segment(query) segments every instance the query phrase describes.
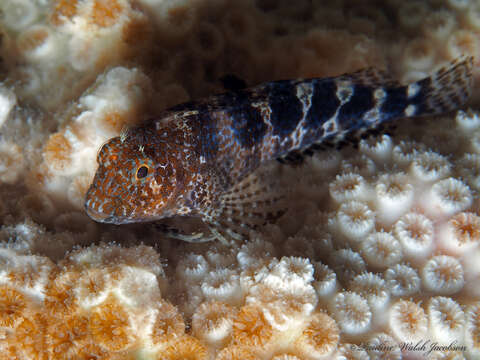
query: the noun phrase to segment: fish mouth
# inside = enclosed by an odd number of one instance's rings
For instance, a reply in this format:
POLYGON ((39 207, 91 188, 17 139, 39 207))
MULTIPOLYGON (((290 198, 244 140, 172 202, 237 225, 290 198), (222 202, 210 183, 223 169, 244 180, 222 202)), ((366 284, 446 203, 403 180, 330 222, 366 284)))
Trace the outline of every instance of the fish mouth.
POLYGON ((140 216, 136 215, 134 209, 129 209, 129 211, 121 211, 121 215, 116 214, 109 212, 102 211, 102 205, 98 211, 97 207, 98 203, 88 197, 88 193, 86 199, 84 206, 85 211, 90 218, 95 221, 101 223, 105 223, 117 225, 136 223, 150 222, 165 218, 165 215, 159 216, 140 216))
POLYGON ((97 222, 107 223, 111 223, 115 221, 115 217, 109 214, 104 213, 97 211, 92 208, 87 204, 85 204, 85 210, 88 216, 93 220, 97 222))
POLYGON ((123 215, 123 216, 116 215, 111 212, 105 212, 102 205, 97 202, 92 195, 92 186, 87 193, 85 198, 84 207, 85 211, 90 218, 95 221, 101 223, 105 223, 118 225, 132 222, 131 217, 123 215))
POLYGON ((97 222, 104 223, 115 224, 117 225, 122 224, 127 222, 129 222, 124 219, 120 217, 107 213, 99 211, 90 206, 90 205, 89 201, 86 201, 84 207, 87 214, 91 219, 97 222))
POLYGON ((89 217, 93 220, 97 222, 118 225, 134 222, 126 218, 120 218, 120 217, 109 214, 101 213, 87 207, 86 208, 86 212, 89 217))
POLYGON ((123 216, 113 215, 108 213, 100 212, 88 206, 88 204, 85 204, 85 210, 88 216, 93 220, 97 222, 109 224, 118 225, 133 223, 146 221, 150 221, 148 220, 136 219, 130 216, 123 216))

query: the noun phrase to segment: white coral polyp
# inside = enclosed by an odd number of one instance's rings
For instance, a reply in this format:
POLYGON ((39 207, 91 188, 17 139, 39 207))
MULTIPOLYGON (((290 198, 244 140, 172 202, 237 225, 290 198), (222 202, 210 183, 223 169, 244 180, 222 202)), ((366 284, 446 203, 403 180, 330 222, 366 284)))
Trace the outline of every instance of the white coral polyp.
POLYGON ((448 344, 454 341, 461 343, 463 342, 465 320, 463 311, 458 303, 452 299, 447 297, 435 297, 430 299, 428 306, 428 312, 430 331, 436 341, 443 344, 448 344))
POLYGON ((376 166, 373 160, 366 156, 362 154, 346 159, 341 162, 340 173, 357 173, 363 176, 368 177, 374 175, 376 170, 376 166))
POLYGON ((323 298, 327 298, 333 295, 337 288, 337 281, 335 272, 331 270, 328 266, 317 261, 314 265, 315 269, 313 286, 315 289, 319 297, 323 298))
POLYGON ((363 296, 367 300, 370 307, 373 311, 378 311, 384 309, 390 301, 390 294, 385 281, 382 277, 376 274, 369 272, 358 275, 352 279, 349 289, 363 296))
POLYGON ((309 358, 313 360, 321 360, 327 357, 332 356, 338 345, 340 338, 340 334, 339 329, 335 321, 331 317, 324 313, 315 313, 310 317, 308 325, 301 335, 295 342, 295 344, 301 354, 305 354, 309 358))
POLYGON ((467 112, 461 110, 457 112, 455 119, 458 127, 460 131, 461 131, 466 135, 470 134, 473 131, 480 129, 480 118, 477 113, 470 110, 467 112))
MULTIPOLYGON (((46 294, 46 287, 49 283, 51 274, 55 269, 54 265, 48 258, 36 255, 24 255, 20 249, 12 249, 0 248, 0 284, 5 285, 10 285, 15 287, 30 298, 39 303, 44 301, 46 294)), ((5 241, 6 234, 2 232, 4 231, 15 237, 13 232, 17 232, 19 237, 27 236, 38 236, 38 234, 27 234, 24 232, 39 231, 34 229, 30 229, 25 225, 18 225, 14 228, 4 228, 0 233, 0 240, 5 241)), ((1 315, 5 315, 9 310, 4 308, 1 315)), ((26 250, 27 254, 30 250, 26 250)))
POLYGON ((209 268, 208 262, 206 260, 203 255, 197 254, 187 254, 178 264, 176 270, 177 275, 183 279, 189 281, 195 281, 200 279, 204 277, 207 272, 209 268))
POLYGON ((458 161, 457 165, 457 169, 458 173, 461 177, 473 191, 480 192, 480 154, 475 154, 467 153, 458 161))
POLYGON ((339 292, 334 298, 331 305, 331 313, 336 320, 341 330, 348 335, 358 335, 366 332, 371 328, 372 313, 368 304, 367 300, 357 293, 349 292, 339 292))
POLYGON ((282 257, 279 263, 274 266, 272 270, 272 274, 278 276, 287 282, 297 282, 302 283, 306 285, 312 281, 313 279, 314 268, 309 259, 305 258, 297 257, 282 257))
POLYGON ((218 269, 220 270, 211 271, 204 279, 201 285, 202 292, 207 299, 217 300, 233 304, 237 304, 242 297, 242 293, 239 280, 239 276, 233 271, 228 269, 218 269))
POLYGON ((122 269, 122 275, 121 279, 114 290, 118 297, 122 299, 127 305, 134 307, 145 307, 160 300, 161 298, 161 291, 159 285, 159 278, 151 271, 137 267, 129 266, 124 266, 122 269))
POLYGON ((421 181, 426 182, 430 182, 438 180, 444 178, 450 174, 451 170, 451 165, 447 159, 443 156, 437 153, 430 151, 416 155, 411 165, 410 170, 411 174, 416 178, 421 181))
POLYGON ((211 250, 206 252, 205 257, 212 269, 213 268, 222 268, 227 267, 233 263, 235 259, 231 253, 227 253, 219 251, 216 248, 215 250, 211 250))
POLYGON ((27 0, 10 0, 4 1, 0 4, 0 9, 2 13, 2 20, 6 27, 17 31, 23 29, 35 21, 40 14, 35 2, 27 0))
POLYGON ((398 360, 402 360, 402 353, 400 348, 397 343, 390 335, 383 333, 379 333, 370 337, 367 343, 367 351, 371 359, 379 359, 398 360))
POLYGON ((19 256, 14 256, 16 252, 17 254, 28 252, 35 246, 35 241, 42 237, 46 230, 37 225, 27 221, 27 222, 18 224, 13 226, 2 226, 0 230, 0 240, 2 245, 0 249, 0 264, 2 265, 6 264, 9 266, 16 266, 9 262, 15 260, 19 256), (4 245, 10 243, 8 247, 4 245))
POLYGON ((316 241, 312 239, 298 233, 294 236, 290 236, 283 244, 283 253, 292 255, 293 256, 308 256, 308 254, 316 253, 313 244, 316 241))
POLYGON ((367 204, 357 201, 350 201, 352 202, 343 203, 338 210, 336 217, 337 223, 340 231, 351 240, 358 241, 368 234, 374 227, 375 223, 375 215, 373 211, 371 211, 367 204))
POLYGON ((405 166, 411 163, 417 156, 418 152, 422 150, 424 146, 422 144, 416 143, 412 141, 401 141, 396 145, 395 145, 392 151, 392 158, 395 163, 402 166, 405 166))
POLYGON ((476 301, 468 306, 465 310, 465 344, 467 348, 467 352, 471 357, 471 359, 478 358, 480 355, 480 343, 479 339, 480 335, 480 301, 476 301))
POLYGON ((408 258, 415 259, 424 258, 430 254, 433 249, 434 231, 433 222, 422 214, 416 213, 408 213, 395 223, 394 228, 394 233, 397 239, 400 241, 404 255, 408 258))
POLYGON ((390 136, 384 134, 379 137, 361 140, 359 144, 359 150, 366 155, 371 158, 375 161, 379 163, 383 163, 389 160, 392 151, 393 145, 392 140, 390 136))
POLYGON ((421 284, 421 280, 416 270, 409 266, 401 264, 398 264, 390 268, 385 271, 384 276, 387 286, 393 296, 400 297, 411 296, 417 293, 420 289, 421 284))
POLYGON ((469 187, 459 180, 454 178, 447 178, 449 179, 442 180, 433 185, 428 196, 428 201, 425 205, 429 212, 435 215, 452 215, 458 212, 465 210, 470 207, 473 201, 473 197, 469 187))
POLYGON ((416 342, 425 338, 428 330, 428 320, 424 311, 420 305, 411 301, 399 300, 394 304, 393 304, 389 311, 389 321, 390 329, 395 338, 402 342, 416 342))
POLYGON ((275 300, 273 301, 265 302, 263 311, 265 317, 272 327, 280 331, 284 331, 290 328, 298 326, 312 313, 316 306, 318 299, 315 291, 312 286, 300 286, 296 285, 285 291, 281 291, 275 292, 275 300))
POLYGON ((209 344, 214 345, 221 345, 231 335, 233 323, 233 317, 235 314, 234 310, 226 304, 219 302, 206 302, 201 304, 199 308, 195 312, 192 317, 192 327, 193 333, 209 344))
POLYGON ((335 180, 329 185, 329 191, 331 196, 337 203, 341 203, 347 201, 356 199, 357 200, 362 199, 366 196, 367 188, 365 181, 362 176, 354 173, 345 173, 347 174, 337 175, 335 180))
POLYGON ((365 271, 366 269, 366 265, 364 260, 360 254, 350 249, 339 249, 332 253, 329 259, 329 264, 335 272, 342 282, 346 282, 350 281, 353 277, 365 271))
POLYGON ((440 247, 444 249, 450 254, 461 255, 469 253, 480 246, 480 216, 471 212, 462 212, 451 218, 447 223, 440 227, 438 241, 440 247))
POLYGON ((258 258, 268 258, 274 255, 275 251, 271 243, 263 240, 256 238, 243 245, 237 253, 236 257, 241 269, 243 270, 258 264, 258 258))
POLYGON ((80 98, 80 104, 86 110, 92 111, 95 116, 94 121, 96 131, 100 131, 102 136, 109 137, 117 135, 120 129, 112 129, 111 125, 105 123, 106 116, 113 111, 127 118, 133 122, 135 115, 145 102, 151 92, 151 80, 142 72, 137 68, 130 69, 123 67, 115 67, 99 78, 98 85, 93 92, 88 93, 80 98))
POLYGON ((376 198, 376 204, 378 215, 378 221, 390 224, 396 220, 412 206, 414 199, 414 189, 406 174, 399 172, 401 173, 387 174, 382 175, 378 180, 375 188, 376 198))
POLYGON ((392 234, 384 232, 376 232, 371 234, 360 243, 360 248, 365 259, 368 264, 374 267, 384 269, 392 266, 400 262, 403 256, 401 245, 398 241, 392 234))
POLYGON ((423 286, 428 290, 441 295, 450 295, 458 292, 464 287, 464 272, 461 263, 454 257, 444 255, 440 255, 432 258, 425 264, 422 270, 422 276, 423 286))
POLYGON ((357 346, 359 345, 348 343, 344 343, 339 346, 335 355, 332 359, 337 360, 371 360, 367 352, 364 348, 357 346))

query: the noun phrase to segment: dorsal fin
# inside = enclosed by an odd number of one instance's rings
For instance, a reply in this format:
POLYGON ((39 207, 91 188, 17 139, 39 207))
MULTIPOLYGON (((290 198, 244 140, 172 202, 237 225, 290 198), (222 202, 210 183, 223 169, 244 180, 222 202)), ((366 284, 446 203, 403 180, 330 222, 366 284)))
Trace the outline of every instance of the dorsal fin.
POLYGON ((400 84, 394 79, 384 70, 380 70, 374 67, 368 67, 357 71, 352 73, 347 73, 340 76, 336 79, 349 81, 355 84, 376 87, 383 86, 381 87, 394 86, 400 86, 400 84))
POLYGON ((245 80, 239 77, 234 74, 226 74, 219 79, 219 80, 226 91, 236 91, 241 90, 247 88, 247 84, 245 80))

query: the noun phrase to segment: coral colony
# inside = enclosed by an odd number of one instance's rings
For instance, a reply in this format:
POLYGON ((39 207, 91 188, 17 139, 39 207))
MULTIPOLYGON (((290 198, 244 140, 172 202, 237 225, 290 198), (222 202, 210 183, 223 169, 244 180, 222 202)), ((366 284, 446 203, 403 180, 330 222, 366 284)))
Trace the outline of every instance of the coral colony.
MULTIPOLYGON (((474 85, 470 107, 439 115, 399 120, 395 131, 359 141, 358 146, 319 150, 299 167, 269 162, 257 170, 258 178, 280 190, 288 205, 286 213, 275 221, 248 231, 248 240, 235 240, 227 246, 219 241, 192 243, 173 239, 149 223, 114 225, 93 222, 84 211, 85 196, 98 167, 97 154, 105 142, 176 105, 226 91, 221 77, 232 73, 250 86, 274 80, 337 76, 367 68, 385 70, 401 83, 409 84, 431 76, 457 58, 473 56, 473 79, 478 78, 480 8, 477 1, 439 0, 420 2, 389 0, 382 2, 333 1, 205 0, 4 0, 0 2, 0 242, 0 359, 188 359, 192 360, 443 359, 480 359, 480 117, 477 111, 480 93, 474 85)), ((200 226, 180 217, 174 226, 200 226)), ((196 242, 206 240, 208 229, 203 229, 196 242)))

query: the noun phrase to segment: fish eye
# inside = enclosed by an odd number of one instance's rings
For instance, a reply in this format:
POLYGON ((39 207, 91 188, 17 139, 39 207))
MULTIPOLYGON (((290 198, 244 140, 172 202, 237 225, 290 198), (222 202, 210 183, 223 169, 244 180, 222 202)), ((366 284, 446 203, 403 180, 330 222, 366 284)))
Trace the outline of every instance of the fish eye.
POLYGON ((136 176, 138 180, 139 179, 146 177, 148 175, 148 171, 149 169, 147 165, 143 164, 137 168, 136 176))

